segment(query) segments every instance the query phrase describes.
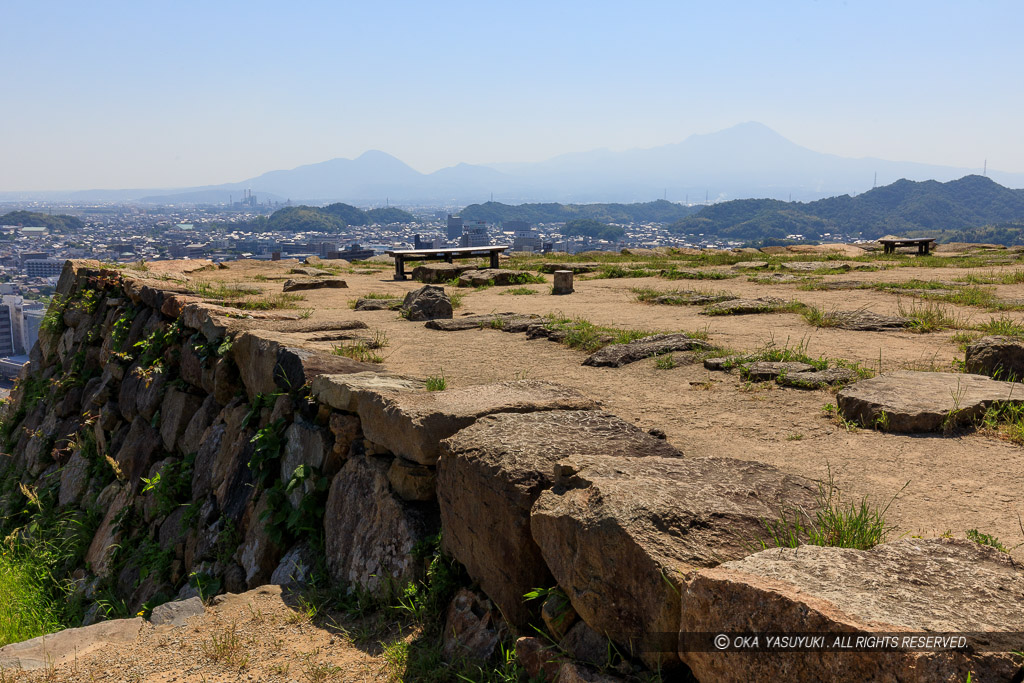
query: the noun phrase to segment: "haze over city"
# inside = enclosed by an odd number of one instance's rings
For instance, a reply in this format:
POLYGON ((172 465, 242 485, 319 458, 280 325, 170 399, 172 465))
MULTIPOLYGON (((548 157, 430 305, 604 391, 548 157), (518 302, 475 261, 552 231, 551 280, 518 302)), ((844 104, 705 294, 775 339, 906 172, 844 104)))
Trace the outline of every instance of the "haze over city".
POLYGON ((712 3, 636 3, 614 8, 579 2, 488 7, 472 3, 393 3, 386 8, 353 3, 178 3, 160 6, 123 2, 8 4, 0 29, 0 63, 4 63, 4 106, 0 108, 0 191, 184 187, 236 182, 264 173, 380 149, 425 173, 460 163, 532 162, 602 148, 624 150, 669 144, 756 120, 798 145, 819 152, 978 169, 1024 172, 1024 140, 1016 118, 1024 106, 1022 45, 1015 35, 1024 11, 1018 3, 882 2, 712 3))

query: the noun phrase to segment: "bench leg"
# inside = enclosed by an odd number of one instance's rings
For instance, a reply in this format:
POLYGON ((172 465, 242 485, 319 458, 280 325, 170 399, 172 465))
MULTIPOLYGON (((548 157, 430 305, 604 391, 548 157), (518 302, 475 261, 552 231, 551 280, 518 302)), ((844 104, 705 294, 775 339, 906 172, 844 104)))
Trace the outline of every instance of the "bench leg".
POLYGON ((446 256, 445 259, 446 263, 451 264, 453 264, 453 258, 450 254, 449 256, 446 256))
POLYGON ((395 260, 395 267, 396 269, 394 279, 397 281, 404 281, 406 278, 404 271, 404 261, 402 257, 396 255, 395 260))
POLYGON ((490 268, 495 269, 499 268, 499 262, 498 255, 495 251, 490 254, 490 268))

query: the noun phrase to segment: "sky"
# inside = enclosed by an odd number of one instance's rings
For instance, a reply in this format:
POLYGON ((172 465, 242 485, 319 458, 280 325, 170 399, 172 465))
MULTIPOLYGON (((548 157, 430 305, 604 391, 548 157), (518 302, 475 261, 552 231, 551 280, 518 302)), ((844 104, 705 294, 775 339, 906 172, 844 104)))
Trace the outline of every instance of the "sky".
POLYGON ((1024 40, 1024 3, 915 1, 647 2, 524 0, 515 3, 366 1, 97 1, 0 0, 0 191, 181 187, 239 181, 262 173, 380 149, 426 173, 454 164, 532 161, 604 147, 616 150, 660 146, 748 121, 759 121, 799 144, 819 152, 956 166, 1024 172, 1024 40))

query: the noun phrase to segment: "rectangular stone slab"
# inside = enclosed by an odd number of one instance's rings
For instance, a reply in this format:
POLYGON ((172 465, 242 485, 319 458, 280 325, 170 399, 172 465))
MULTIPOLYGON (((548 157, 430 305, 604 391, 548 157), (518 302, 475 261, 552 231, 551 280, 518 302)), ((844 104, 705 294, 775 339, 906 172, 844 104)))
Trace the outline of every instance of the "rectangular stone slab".
MULTIPOLYGON (((771 632, 864 635, 906 632, 967 633, 1024 632, 1024 570, 1006 554, 964 539, 908 539, 882 545, 869 551, 817 546, 768 550, 697 573, 686 588, 681 617, 680 655, 700 681, 744 682, 753 680, 826 681, 899 681, 907 683, 946 681, 962 683, 973 670, 972 681, 1010 681, 1019 668, 1007 652, 969 652, 953 651, 912 652, 774 653, 691 651, 699 648, 686 646, 686 633, 771 632)), ((985 635, 985 649, 1020 649, 1019 639, 985 635)))
POLYGON ((807 479, 786 474, 769 465, 726 458, 628 458, 617 461, 575 455, 558 462, 556 486, 541 493, 533 507, 530 522, 532 534, 548 567, 582 619, 592 628, 642 657, 650 666, 670 667, 679 660, 664 636, 679 630, 679 612, 684 581, 698 569, 747 555, 761 548, 761 540, 769 537, 763 521, 778 519, 781 510, 812 512, 817 507, 816 487, 807 479))
POLYGON ((433 465, 437 460, 439 442, 471 424, 482 416, 499 413, 524 413, 554 410, 587 410, 596 408, 596 403, 576 390, 550 382, 535 380, 519 380, 433 392, 402 392, 372 396, 359 402, 358 412, 366 438, 396 454, 424 465, 433 465))
POLYGON ((314 378, 311 387, 312 394, 318 400, 338 410, 349 412, 356 412, 361 400, 383 393, 402 391, 423 391, 426 385, 423 381, 405 377, 367 372, 333 375, 321 375, 314 378))
POLYGON ((550 586, 553 581, 530 531, 530 509, 541 492, 554 484, 554 464, 572 454, 588 454, 616 461, 629 457, 681 458, 681 453, 667 443, 608 413, 594 410, 578 411, 553 411, 522 414, 504 413, 485 417, 441 443, 437 493, 442 520, 444 550, 461 562, 511 623, 521 627, 529 622, 530 606, 524 603, 523 595, 533 588, 550 586))
POLYGON ((936 372, 898 371, 859 381, 837 393, 838 410, 844 418, 868 427, 873 427, 894 432, 935 432, 965 424, 982 415, 991 405, 1024 403, 1024 384, 998 381, 981 375, 936 372))

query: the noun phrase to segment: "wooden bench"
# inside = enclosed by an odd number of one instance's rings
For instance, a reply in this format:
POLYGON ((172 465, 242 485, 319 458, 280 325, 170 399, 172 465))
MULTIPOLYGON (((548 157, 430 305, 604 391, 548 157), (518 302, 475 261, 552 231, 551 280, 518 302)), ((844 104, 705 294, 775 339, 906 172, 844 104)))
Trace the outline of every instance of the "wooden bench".
POLYGON ((878 242, 883 245, 884 253, 886 254, 895 253, 896 247, 911 247, 916 246, 918 249, 918 254, 927 255, 929 252, 931 244, 935 242, 935 239, 929 238, 916 239, 912 238, 893 238, 889 239, 879 239, 878 242))
POLYGON ((490 268, 499 268, 498 260, 499 254, 510 248, 507 246, 465 247, 434 249, 389 250, 384 253, 391 256, 395 259, 395 280, 406 280, 404 268, 405 261, 428 260, 443 260, 448 263, 452 263, 454 259, 489 257, 490 261, 490 268))

